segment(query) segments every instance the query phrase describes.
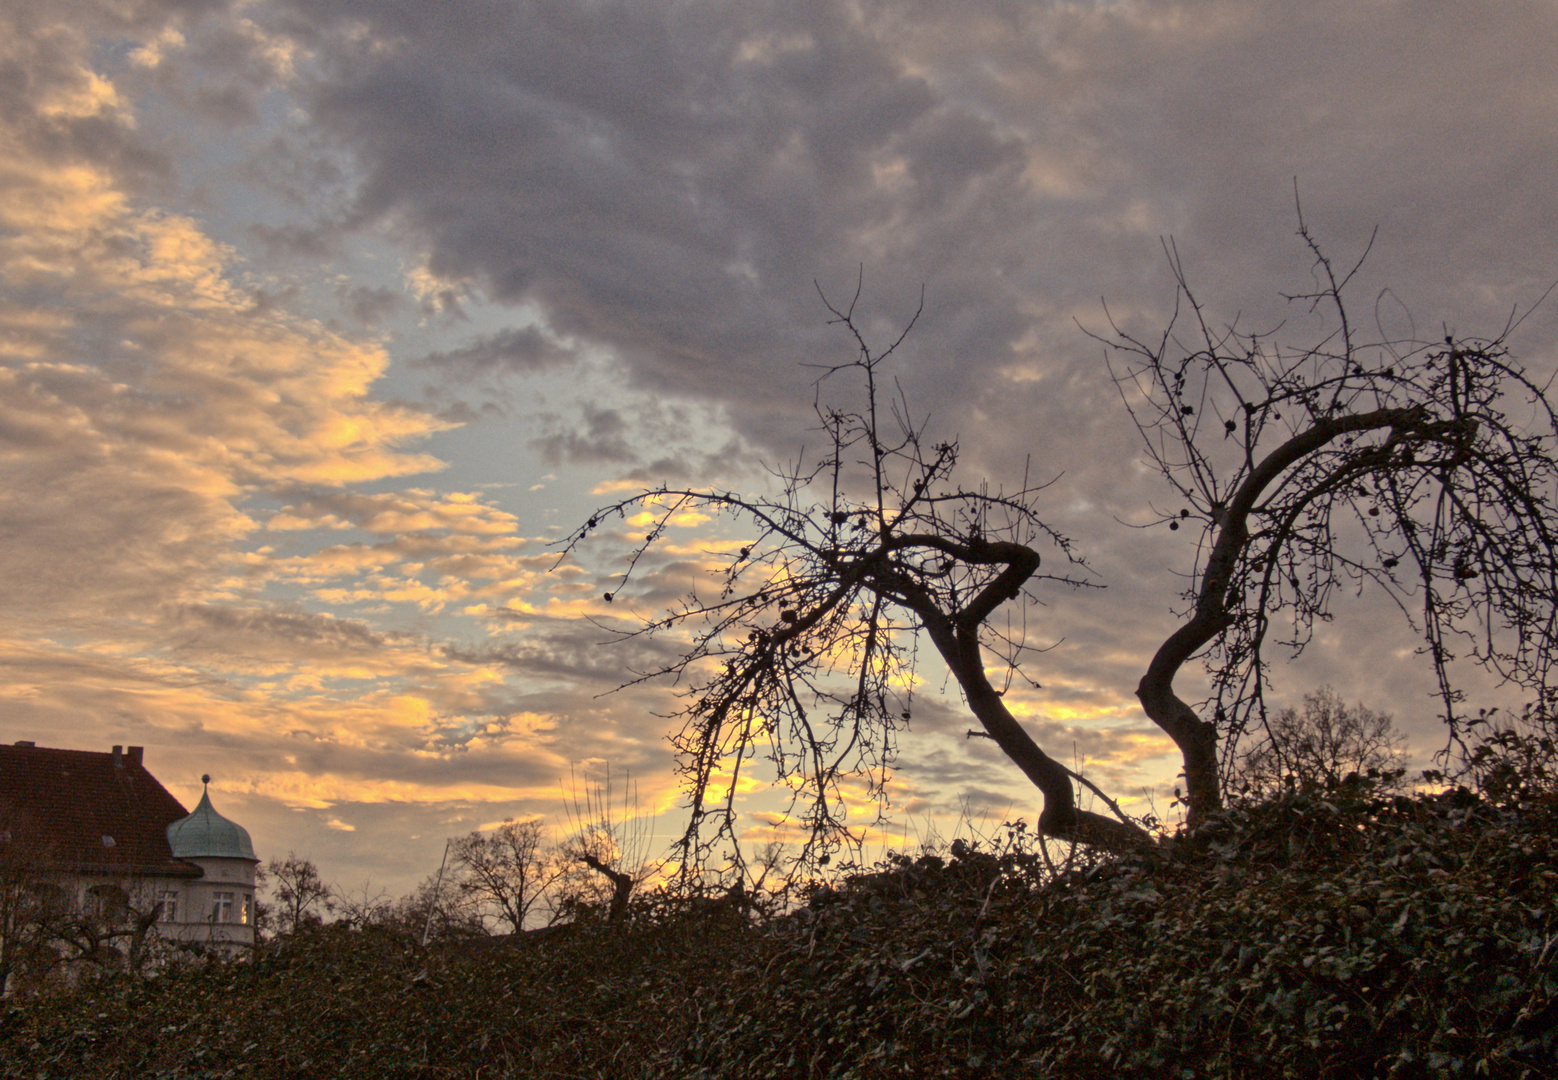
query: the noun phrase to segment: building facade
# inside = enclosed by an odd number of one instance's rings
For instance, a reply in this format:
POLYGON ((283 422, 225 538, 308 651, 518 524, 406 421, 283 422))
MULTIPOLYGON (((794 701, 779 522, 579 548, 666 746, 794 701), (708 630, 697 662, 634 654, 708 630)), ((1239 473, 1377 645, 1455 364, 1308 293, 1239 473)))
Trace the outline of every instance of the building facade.
POLYGON ((216 813, 207 790, 192 814, 145 769, 143 748, 114 746, 108 753, 48 748, 22 742, 0 747, 0 987, 24 972, 83 964, 143 963, 158 944, 241 952, 254 944, 256 857, 247 830, 216 813))

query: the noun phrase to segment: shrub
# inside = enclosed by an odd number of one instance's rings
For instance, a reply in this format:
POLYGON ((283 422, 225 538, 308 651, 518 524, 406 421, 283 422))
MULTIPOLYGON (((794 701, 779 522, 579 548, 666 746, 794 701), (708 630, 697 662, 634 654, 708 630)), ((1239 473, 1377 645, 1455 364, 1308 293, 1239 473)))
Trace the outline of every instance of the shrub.
MULTIPOLYGON (((33 1078, 196 1077, 786 1077, 1337 1077, 1551 1076, 1558 1056, 1558 814, 1540 768, 1528 783, 1390 796, 1363 782, 1238 805, 1162 849, 1055 868, 1017 843, 992 851, 961 841, 945 853, 895 857, 811 888, 806 906, 775 916, 736 902, 657 895, 636 899, 629 920, 584 922, 569 934, 517 935, 509 945, 420 947, 413 933, 330 925, 260 947, 249 961, 169 969, 152 979, 112 975, 73 994, 8 1003, 0 1014, 0 1076, 33 1078)), ((1489 755, 1526 752, 1522 744, 1492 741, 1482 776, 1505 776, 1489 755)))

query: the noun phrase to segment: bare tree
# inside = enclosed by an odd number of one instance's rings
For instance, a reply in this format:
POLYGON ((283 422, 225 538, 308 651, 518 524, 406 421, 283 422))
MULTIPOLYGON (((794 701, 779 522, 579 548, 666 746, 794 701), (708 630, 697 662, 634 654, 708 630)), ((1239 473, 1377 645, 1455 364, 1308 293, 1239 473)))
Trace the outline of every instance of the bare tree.
POLYGON ((838 308, 823 299, 834 319, 853 338, 855 358, 821 373, 815 411, 829 450, 816 462, 799 461, 779 474, 780 491, 772 497, 660 487, 602 509, 565 541, 570 552, 606 519, 645 508, 656 517, 609 602, 678 515, 691 510, 729 516, 754 531, 749 542, 725 557, 709 594, 694 593, 668 614, 621 633, 625 637, 689 630, 693 641, 682 656, 636 681, 672 676, 683 684, 680 732, 673 737, 691 803, 690 822, 678 845, 683 866, 699 864, 718 848, 741 858, 735 832, 737 787, 761 756, 770 761, 807 836, 799 858, 819 858, 852 841, 842 783, 856 777, 879 800, 894 757, 896 734, 911 720, 913 673, 922 635, 937 649, 987 736, 1044 792, 1043 831, 1115 846, 1145 843, 1148 837, 1104 794, 1040 748, 1002 701, 1029 651, 1023 603, 996 615, 1043 581, 1078 588, 1088 581, 1066 538, 1040 520, 1034 505, 1045 485, 1027 479, 1010 491, 958 484, 956 442, 929 443, 901 394, 891 394, 879 371, 904 338, 877 352, 868 347, 849 306, 838 308), (822 388, 847 375, 860 380, 860 406, 848 410, 823 403, 822 388), (1118 815, 1113 819, 1077 806, 1076 781, 1093 789, 1118 815), (1040 573, 1040 545, 1060 557, 1062 573, 1040 573), (1002 671, 998 686, 986 672, 1002 671))
POLYGON ((279 933, 290 934, 311 925, 319 925, 322 920, 321 912, 333 912, 335 904, 334 890, 321 879, 316 866, 308 859, 289 852, 285 859, 272 859, 265 867, 267 878, 273 882, 273 891, 276 907, 275 912, 279 933))
POLYGON ((450 851, 459 873, 451 886, 483 912, 492 913, 505 933, 522 933, 532 912, 544 909, 549 889, 565 870, 547 840, 545 828, 541 820, 519 821, 510 818, 492 830, 474 832, 453 841, 450 851))
POLYGON ((151 885, 136 875, 107 877, 85 876, 69 860, 60 860, 51 845, 39 842, 25 815, 0 809, 0 993, 15 979, 38 984, 58 967, 79 964, 139 971, 144 966, 162 908, 151 885), (79 903, 77 891, 86 880, 85 903, 79 903))
POLYGON ((486 931, 482 918, 470 902, 451 882, 429 875, 409 894, 387 904, 376 906, 366 920, 366 925, 376 925, 403 931, 420 940, 424 945, 431 941, 463 940, 484 935, 486 931))
POLYGON ((392 919, 396 901, 384 887, 374 889, 370 879, 366 879, 361 886, 352 890, 333 890, 333 898, 339 921, 356 928, 388 924, 392 919))
POLYGON ((1555 415, 1544 388, 1510 357, 1506 342, 1518 319, 1491 340, 1447 335, 1435 342, 1363 337, 1343 295, 1364 260, 1339 273, 1299 217, 1300 233, 1314 260, 1314 288, 1287 300, 1322 319, 1318 335, 1293 347, 1273 336, 1214 322, 1192 292, 1176 249, 1165 245, 1179 288, 1176 316, 1162 334, 1144 341, 1116 327, 1107 342, 1124 361, 1113 370, 1152 459, 1179 499, 1156 522, 1176 530, 1182 522, 1203 530, 1182 625, 1160 645, 1136 691, 1148 716, 1174 740, 1183 755, 1191 825, 1221 806, 1221 776, 1243 735, 1263 724, 1270 646, 1295 656, 1310 642, 1315 622, 1331 620, 1337 595, 1379 589, 1423 637, 1450 736, 1456 738, 1464 718, 1454 663, 1459 655, 1533 695, 1550 708, 1558 591, 1558 464, 1555 415), (1188 661, 1200 657, 1211 680, 1210 699, 1195 708, 1176 694, 1173 681, 1188 661))
POLYGON ((1374 711, 1359 703, 1349 707, 1332 688, 1326 687, 1304 696, 1302 710, 1287 707, 1266 718, 1263 734, 1235 758, 1228 777, 1228 787, 1236 792, 1258 796, 1270 795, 1284 789, 1323 790, 1337 787, 1351 776, 1371 778, 1381 790, 1399 788, 1406 770, 1406 757, 1401 748, 1402 740, 1390 715, 1374 711))

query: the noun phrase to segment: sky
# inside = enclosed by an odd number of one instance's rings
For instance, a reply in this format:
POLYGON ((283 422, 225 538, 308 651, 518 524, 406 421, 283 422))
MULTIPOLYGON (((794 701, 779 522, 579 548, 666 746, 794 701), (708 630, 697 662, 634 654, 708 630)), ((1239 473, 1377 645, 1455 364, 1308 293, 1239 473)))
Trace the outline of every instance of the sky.
MULTIPOLYGON (((1163 245, 1171 238, 1200 296, 1220 318, 1303 336, 1314 328, 1281 297, 1312 286, 1294 206, 1340 262, 1375 244, 1352 291, 1356 317, 1379 334, 1494 334, 1558 280, 1558 10, 1551 1, 889 2, 679 0, 0 0, 0 739, 83 749, 143 744, 149 769, 191 807, 208 772, 217 809, 248 828, 263 859, 296 851, 340 886, 403 893, 436 870, 446 839, 518 815, 565 823, 562 795, 583 776, 630 774, 659 841, 681 828, 665 685, 616 686, 675 642, 606 643, 737 532, 717 522, 685 520, 636 590, 605 606, 634 532, 623 522, 559 565, 557 542, 601 504, 658 483, 764 492, 771 467, 815 447, 815 367, 851 356, 821 302, 860 291, 860 326, 883 345, 925 304, 890 373, 933 437, 959 440, 965 477, 1054 477, 1039 510, 1087 556, 1101 590, 1045 593, 1028 617, 1040 687, 1011 699, 1040 742, 1140 810, 1165 809, 1174 763, 1132 696, 1148 655, 1170 631, 1196 537, 1141 528, 1167 507, 1090 329, 1164 327, 1175 297, 1163 245)), ((1038 801, 930 671, 874 844, 904 844, 958 819, 1036 818, 1038 801)), ((1412 633, 1374 596, 1341 606, 1302 658, 1274 672, 1273 698, 1290 703, 1321 684, 1393 715, 1420 757, 1443 741, 1412 633)), ((1558 303, 1524 320, 1511 346, 1533 372, 1558 367, 1558 303)), ((748 840, 777 836, 768 794, 748 792, 748 840)))

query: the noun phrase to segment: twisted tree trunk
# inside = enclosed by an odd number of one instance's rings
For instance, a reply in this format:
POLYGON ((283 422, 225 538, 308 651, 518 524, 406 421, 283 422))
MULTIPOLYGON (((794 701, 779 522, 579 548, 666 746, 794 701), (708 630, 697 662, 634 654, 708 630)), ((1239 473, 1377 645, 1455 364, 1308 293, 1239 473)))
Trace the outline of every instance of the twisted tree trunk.
POLYGON ((613 924, 621 921, 625 916, 630 895, 635 885, 634 879, 630 874, 614 869, 586 851, 581 857, 582 861, 591 868, 606 876, 613 883, 613 892, 608 911, 608 922, 613 924))

